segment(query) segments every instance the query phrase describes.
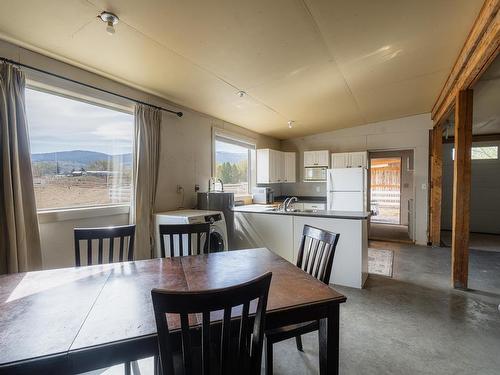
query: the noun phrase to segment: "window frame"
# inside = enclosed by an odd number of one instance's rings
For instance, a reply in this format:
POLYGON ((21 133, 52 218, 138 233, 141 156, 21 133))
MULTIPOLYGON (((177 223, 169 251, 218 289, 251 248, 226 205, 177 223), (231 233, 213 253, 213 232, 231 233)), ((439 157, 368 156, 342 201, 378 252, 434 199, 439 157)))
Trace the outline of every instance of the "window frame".
POLYGON ((212 149, 211 176, 215 178, 217 169, 216 162, 216 140, 247 148, 248 152, 248 165, 247 169, 248 179, 248 189, 246 194, 239 194, 235 193, 235 197, 240 198, 251 197, 252 194, 251 189, 256 186, 256 148, 257 150, 256 140, 237 133, 231 132, 224 129, 213 126, 212 129, 212 149))
MULTIPOLYGON (((129 114, 134 115, 135 102, 125 100, 106 93, 102 93, 71 82, 66 82, 57 78, 42 78, 37 74, 28 72, 25 88, 85 103, 107 109, 129 114)), ((90 218, 123 214, 129 214, 133 199, 133 195, 130 202, 126 203, 95 204, 71 207, 65 207, 37 209, 37 213, 40 223, 46 223, 90 218)), ((132 177, 131 193, 133 194, 134 190, 132 177)), ((131 152, 134 153, 134 146, 131 152)))

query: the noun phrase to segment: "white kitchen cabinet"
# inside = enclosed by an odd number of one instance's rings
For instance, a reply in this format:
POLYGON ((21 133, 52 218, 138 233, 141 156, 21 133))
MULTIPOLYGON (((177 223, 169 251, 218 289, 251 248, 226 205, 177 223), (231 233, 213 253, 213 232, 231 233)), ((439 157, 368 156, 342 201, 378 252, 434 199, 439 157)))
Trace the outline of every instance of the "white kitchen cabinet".
POLYGON ((292 183, 296 182, 296 156, 295 152, 283 152, 284 163, 284 167, 283 169, 284 171, 283 182, 288 183, 292 183))
POLYGON ((289 215, 277 215, 254 213, 247 213, 235 212, 234 218, 235 222, 235 235, 236 249, 255 248, 265 247, 287 260, 291 262, 294 256, 293 220, 293 216, 289 215))
POLYGON ((332 271, 330 279, 330 283, 357 288, 362 288, 368 276, 368 255, 367 224, 367 220, 349 220, 333 218, 321 218, 305 216, 294 216, 293 228, 293 262, 296 262, 301 241, 304 225, 308 225, 312 226, 339 234, 339 241, 335 252, 332 271))
POLYGON ((304 167, 318 167, 322 166, 327 167, 329 166, 329 151, 327 150, 320 150, 318 151, 304 151, 304 167))
POLYGON ((362 167, 364 168, 368 168, 368 157, 367 152, 354 152, 350 153, 350 158, 349 167, 356 168, 362 167))
POLYGON ((269 149, 257 149, 257 183, 287 183, 296 181, 295 174, 295 152, 285 152, 269 149))
POLYGON ((347 168, 349 164, 349 153, 332 153, 331 158, 332 159, 331 166, 333 168, 347 168))
POLYGON ((354 168, 361 167, 368 168, 368 157, 367 152, 351 152, 349 153, 332 153, 331 158, 332 168, 354 168))

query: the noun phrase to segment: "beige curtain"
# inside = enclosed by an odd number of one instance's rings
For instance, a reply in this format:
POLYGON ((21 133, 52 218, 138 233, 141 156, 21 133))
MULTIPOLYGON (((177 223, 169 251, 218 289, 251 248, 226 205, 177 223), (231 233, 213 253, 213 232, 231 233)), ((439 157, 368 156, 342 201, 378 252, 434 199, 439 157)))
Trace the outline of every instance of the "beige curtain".
POLYGON ((134 186, 135 192, 131 208, 130 217, 130 222, 136 224, 135 255, 135 259, 145 259, 152 258, 154 254, 154 233, 153 212, 155 203, 159 161, 160 141, 160 127, 162 114, 160 109, 138 104, 135 109, 135 128, 134 151, 134 186))
POLYGON ((0 274, 21 272, 40 269, 42 264, 39 231, 34 193, 25 104, 25 76, 18 68, 6 63, 0 62, 0 162, 2 169, 0 177, 0 274))

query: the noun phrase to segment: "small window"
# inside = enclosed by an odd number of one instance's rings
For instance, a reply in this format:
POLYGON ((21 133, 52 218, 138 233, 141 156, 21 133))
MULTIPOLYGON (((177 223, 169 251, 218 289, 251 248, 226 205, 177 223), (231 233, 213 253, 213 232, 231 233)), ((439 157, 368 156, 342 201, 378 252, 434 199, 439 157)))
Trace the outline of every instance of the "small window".
MULTIPOLYGON (((498 146, 474 146, 471 150, 471 160, 494 160, 498 159, 498 146)), ((452 160, 454 160, 455 153, 455 149, 453 147, 452 152, 452 160)))
POLYGON ((133 138, 134 120, 133 114, 46 92, 28 88, 26 92, 26 107, 30 137, 33 178, 37 209, 41 210, 122 204, 129 204, 131 199, 133 138))
POLYGON ((214 166, 216 179, 221 179, 224 184, 224 191, 232 192, 236 195, 246 195, 250 193, 251 187, 251 166, 252 154, 255 150, 255 145, 224 137, 217 135, 215 138, 215 161, 214 166))

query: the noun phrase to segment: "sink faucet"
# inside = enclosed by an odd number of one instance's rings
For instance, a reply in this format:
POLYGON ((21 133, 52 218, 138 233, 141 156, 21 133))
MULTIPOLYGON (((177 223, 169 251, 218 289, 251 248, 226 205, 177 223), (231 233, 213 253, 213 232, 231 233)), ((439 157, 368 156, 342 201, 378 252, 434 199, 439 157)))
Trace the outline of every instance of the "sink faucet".
POLYGON ((224 186, 223 182, 220 178, 216 180, 219 181, 221 185, 221 192, 224 192, 224 186))
POLYGON ((298 201, 298 198, 294 196, 293 197, 287 198, 284 203, 284 210, 286 213, 289 209, 290 204, 291 204, 298 201))

